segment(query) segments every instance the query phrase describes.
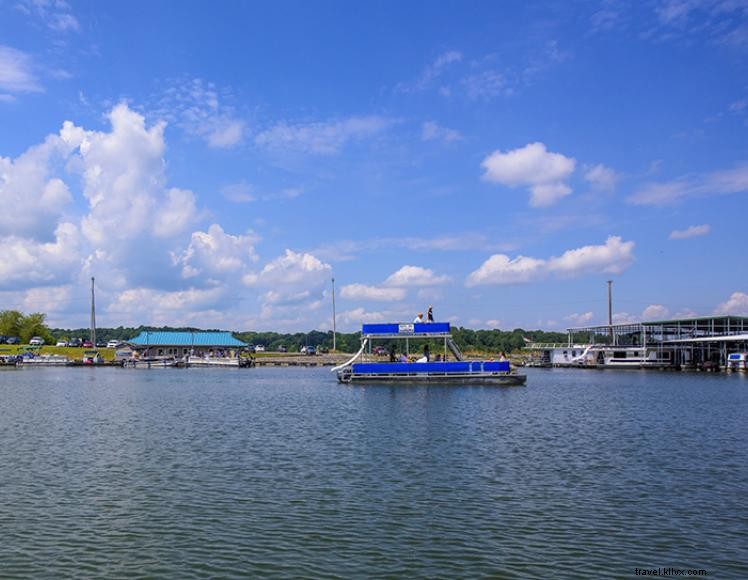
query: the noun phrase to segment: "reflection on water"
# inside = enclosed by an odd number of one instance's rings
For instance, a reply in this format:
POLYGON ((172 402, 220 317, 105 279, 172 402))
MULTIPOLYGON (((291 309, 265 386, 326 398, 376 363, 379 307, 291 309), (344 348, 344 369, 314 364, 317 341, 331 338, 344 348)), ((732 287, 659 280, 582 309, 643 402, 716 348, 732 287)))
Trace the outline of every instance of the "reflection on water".
POLYGON ((529 369, 528 387, 410 386, 340 386, 326 369, 192 369, 188 370, 50 369, 0 371, 0 577, 94 577, 364 576, 633 577, 635 567, 702 568, 712 577, 748 577, 748 426, 748 380, 743 376, 529 369))

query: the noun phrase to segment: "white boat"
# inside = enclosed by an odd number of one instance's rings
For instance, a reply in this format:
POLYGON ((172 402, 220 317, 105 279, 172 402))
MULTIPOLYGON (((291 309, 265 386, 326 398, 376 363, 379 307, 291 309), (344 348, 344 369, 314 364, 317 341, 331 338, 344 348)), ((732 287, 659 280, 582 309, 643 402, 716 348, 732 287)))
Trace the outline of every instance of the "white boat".
POLYGON ((54 354, 44 354, 40 355, 35 355, 31 357, 22 357, 20 360, 20 364, 24 366, 65 366, 71 364, 72 360, 66 356, 54 354))
POLYGON ((145 368, 149 369, 154 368, 172 368, 177 366, 177 360, 173 357, 150 357, 146 358, 135 358, 123 361, 122 366, 126 368, 145 368))
POLYGON ((748 353, 742 352, 735 353, 729 353, 727 359, 726 370, 735 370, 744 371, 748 370, 748 353))
POLYGON ((247 368, 253 366, 253 360, 249 357, 225 357, 205 356, 187 355, 184 360, 187 367, 208 367, 213 368, 218 367, 241 368, 247 368))

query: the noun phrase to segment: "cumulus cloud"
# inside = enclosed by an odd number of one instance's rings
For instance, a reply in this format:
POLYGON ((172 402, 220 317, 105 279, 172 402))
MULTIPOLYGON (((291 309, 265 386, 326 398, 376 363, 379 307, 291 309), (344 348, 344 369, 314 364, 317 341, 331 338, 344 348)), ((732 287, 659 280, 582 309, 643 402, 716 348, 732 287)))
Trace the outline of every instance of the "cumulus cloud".
POLYGON ((66 121, 61 132, 61 139, 77 149, 77 168, 83 176, 84 187, 83 192, 89 202, 90 212, 82 221, 82 232, 98 247, 114 249, 124 240, 131 240, 137 236, 169 237, 179 233, 197 219, 194 194, 189 191, 165 187, 165 179, 163 155, 165 147, 163 122, 147 128, 143 116, 133 111, 124 103, 113 108, 109 115, 112 132, 86 131, 66 121))
POLYGON ((706 174, 685 176, 670 181, 646 183, 626 200, 630 203, 638 205, 663 206, 672 205, 685 200, 693 198, 742 193, 748 191, 748 162, 730 169, 720 170, 706 174))
POLYGON ((194 320, 198 320, 203 324, 213 321, 216 327, 229 322, 226 318, 226 308, 227 290, 224 286, 206 289, 187 288, 183 290, 169 291, 147 288, 136 288, 126 289, 116 294, 105 311, 109 317, 119 320, 124 324, 175 325, 188 325, 194 320))
POLYGON ((347 143, 371 137, 384 131, 392 125, 393 120, 378 116, 364 116, 362 117, 352 117, 338 121, 303 123, 292 124, 284 121, 256 135, 255 142, 258 146, 277 151, 295 151, 305 153, 323 155, 330 155, 338 153, 347 143))
POLYGON ((214 276, 219 275, 234 274, 241 275, 246 270, 247 264, 259 260, 254 246, 259 240, 259 236, 250 231, 245 235, 235 235, 227 234, 219 224, 212 224, 207 231, 197 231, 192 233, 190 243, 184 254, 175 259, 182 267, 182 276, 187 279, 202 275, 214 276))
POLYGON ((720 304, 715 310, 715 314, 721 315, 725 315, 748 316, 748 294, 739 291, 733 293, 726 302, 720 304))
POLYGON ((0 241, 5 258, 0 261, 0 289, 25 288, 32 286, 41 286, 56 285, 69 282, 79 270, 82 260, 80 256, 81 244, 79 232, 76 226, 70 223, 62 223, 56 227, 54 242, 41 243, 15 236, 0 237, 0 241))
POLYGON ((589 182, 592 188, 599 191, 611 191, 615 188, 618 178, 617 173, 612 169, 598 163, 597 165, 587 168, 584 175, 584 179, 589 182))
POLYGON ((405 265, 397 271, 390 275, 385 281, 385 286, 402 286, 406 287, 421 286, 430 286, 446 284, 451 280, 448 276, 435 274, 433 270, 417 266, 405 265))
POLYGON ((465 284, 470 287, 485 284, 512 284, 532 282, 550 275, 562 277, 573 277, 588 273, 619 273, 626 269, 633 261, 634 241, 624 242, 620 236, 609 236, 604 245, 591 245, 566 251, 561 256, 544 259, 520 256, 513 259, 503 254, 493 255, 476 270, 469 274, 465 284))
POLYGON ((330 280, 332 268, 329 264, 324 263, 314 256, 307 253, 298 253, 287 249, 283 255, 266 264, 259 273, 249 273, 243 277, 244 284, 251 287, 264 286, 282 287, 301 286, 307 288, 319 288, 324 285, 330 280))
POLYGON ((422 127, 421 136, 422 140, 427 141, 439 141, 444 143, 448 143, 462 140, 463 138, 459 131, 442 126, 434 121, 428 121, 423 123, 422 127))
POLYGON ((657 320, 661 320, 665 319, 669 316, 670 312, 668 308, 663 305, 657 304, 651 304, 644 309, 642 313, 642 320, 647 321, 657 320))
POLYGON ((0 213, 0 235, 11 235, 42 239, 51 237, 59 218, 72 200, 72 196, 66 184, 59 178, 54 175, 55 166, 61 164, 70 149, 57 135, 51 135, 43 143, 32 147, 15 159, 0 157, 0 205, 7 209, 0 213), (7 210, 13 207, 14 211, 7 210))
POLYGON ((683 230, 674 230, 669 234, 669 239, 674 240, 688 239, 690 238, 707 235, 710 231, 710 225, 706 224, 691 226, 683 230))
POLYGON ((406 294, 406 290, 402 288, 382 287, 365 285, 358 283, 342 286, 340 294, 342 298, 353 300, 367 300, 392 302, 404 300, 406 294))
POLYGON ((520 148, 504 152, 497 150, 485 158, 481 164, 484 171, 483 180, 512 187, 527 186, 531 193, 530 205, 534 207, 543 207, 550 206, 569 194, 573 190, 565 183, 576 167, 576 160, 558 153, 549 152, 543 143, 535 142, 520 148))
POLYGON ((30 55, 24 52, 4 45, 0 45, 0 89, 12 93, 41 92, 43 89, 33 73, 33 61, 30 55))
POLYGON ((569 315, 564 318, 571 322, 575 326, 582 326, 588 324, 595 317, 592 311, 581 313, 574 313, 569 315))

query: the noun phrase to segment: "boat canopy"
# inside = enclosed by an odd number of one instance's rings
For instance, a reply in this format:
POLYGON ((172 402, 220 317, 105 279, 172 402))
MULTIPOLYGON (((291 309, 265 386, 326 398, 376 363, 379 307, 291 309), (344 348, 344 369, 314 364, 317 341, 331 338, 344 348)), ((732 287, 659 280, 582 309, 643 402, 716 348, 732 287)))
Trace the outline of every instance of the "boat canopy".
POLYGON ((365 338, 384 338, 439 337, 449 336, 450 332, 450 322, 434 322, 432 323, 394 323, 364 324, 362 328, 362 336, 365 338))

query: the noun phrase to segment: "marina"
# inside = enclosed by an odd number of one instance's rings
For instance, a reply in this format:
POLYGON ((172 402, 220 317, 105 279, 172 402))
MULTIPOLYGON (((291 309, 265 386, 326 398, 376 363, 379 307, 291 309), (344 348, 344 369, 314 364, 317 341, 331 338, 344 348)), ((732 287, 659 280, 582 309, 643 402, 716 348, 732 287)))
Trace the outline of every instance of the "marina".
POLYGON ((532 353, 529 362, 529 366, 545 366, 604 369, 650 369, 708 371, 731 370, 746 370, 745 360, 748 349, 748 317, 736 316, 709 316, 657 321, 569 328, 567 332, 568 339, 566 343, 530 343, 527 348, 532 353))

